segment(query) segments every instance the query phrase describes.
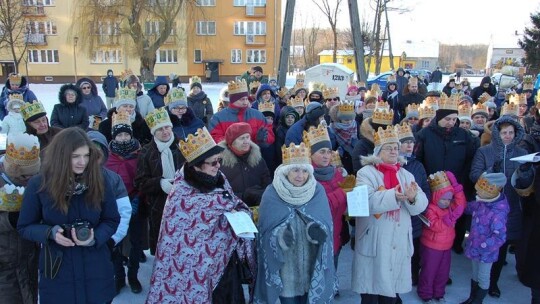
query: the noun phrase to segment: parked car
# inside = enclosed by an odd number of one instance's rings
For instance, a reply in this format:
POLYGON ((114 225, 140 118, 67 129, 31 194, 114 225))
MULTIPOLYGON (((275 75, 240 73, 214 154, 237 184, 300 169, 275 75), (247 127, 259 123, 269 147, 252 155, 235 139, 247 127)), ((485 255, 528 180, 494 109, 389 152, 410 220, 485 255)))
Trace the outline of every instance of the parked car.
POLYGON ((514 76, 500 73, 494 73, 491 78, 492 79, 492 83, 496 86, 497 90, 497 94, 495 97, 495 102, 498 107, 504 102, 506 93, 511 89, 516 87, 519 83, 518 79, 514 76))
POLYGON ((394 73, 390 71, 388 71, 375 76, 371 77, 367 79, 367 83, 366 84, 368 89, 370 89, 373 83, 377 83, 382 91, 386 91, 387 81, 388 76, 392 75, 394 73))

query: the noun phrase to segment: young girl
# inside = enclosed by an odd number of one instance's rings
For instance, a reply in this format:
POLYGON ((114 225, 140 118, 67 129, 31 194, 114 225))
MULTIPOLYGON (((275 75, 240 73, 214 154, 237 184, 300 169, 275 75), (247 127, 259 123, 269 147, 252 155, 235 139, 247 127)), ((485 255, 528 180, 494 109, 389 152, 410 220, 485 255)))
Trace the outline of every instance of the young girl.
POLYGON ((445 287, 449 277, 451 258, 451 249, 455 236, 454 224, 462 214, 466 205, 466 199, 464 194, 462 185, 459 184, 452 172, 448 171, 444 172, 440 171, 428 177, 432 194, 430 203, 425 214, 427 221, 420 239, 421 245, 421 268, 417 292, 420 298, 426 303, 432 303, 433 300, 439 301, 444 298, 445 291, 445 287))
POLYGON ((501 191, 504 187, 506 183, 506 177, 504 173, 484 173, 478 180, 475 186, 477 192, 476 201, 470 202, 467 211, 472 213, 472 222, 469 235, 466 244, 465 255, 472 261, 472 272, 470 296, 467 300, 460 304, 482 303, 488 291, 490 283, 490 275, 492 264, 498 260, 499 248, 506 242, 506 223, 509 210, 509 205, 505 196, 501 191))
POLYGON ((26 132, 26 128, 21 112, 21 108, 24 104, 23 96, 19 94, 13 94, 9 96, 9 101, 7 105, 8 113, 4 118, 1 124, 2 133, 8 134, 13 133, 22 133, 26 132))

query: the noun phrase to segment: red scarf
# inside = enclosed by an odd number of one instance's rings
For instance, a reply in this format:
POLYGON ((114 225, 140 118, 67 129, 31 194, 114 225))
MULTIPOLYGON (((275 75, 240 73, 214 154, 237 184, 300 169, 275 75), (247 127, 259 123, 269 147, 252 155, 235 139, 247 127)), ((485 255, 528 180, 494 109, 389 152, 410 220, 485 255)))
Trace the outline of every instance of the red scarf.
MULTIPOLYGON (((385 189, 390 189, 394 188, 399 185, 399 181, 397 177, 397 173, 401 166, 398 162, 396 165, 382 163, 375 166, 377 170, 383 174, 383 180, 385 189)), ((386 212, 386 217, 392 219, 398 223, 400 219, 400 209, 390 211, 386 212)))

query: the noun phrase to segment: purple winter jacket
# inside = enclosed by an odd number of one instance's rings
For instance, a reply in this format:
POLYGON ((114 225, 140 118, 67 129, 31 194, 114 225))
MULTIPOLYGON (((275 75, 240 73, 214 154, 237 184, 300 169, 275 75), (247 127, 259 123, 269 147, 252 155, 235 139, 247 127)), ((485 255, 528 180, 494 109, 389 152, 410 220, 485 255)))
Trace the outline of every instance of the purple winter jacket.
POLYGON ((465 254, 469 259, 486 263, 492 263, 497 261, 498 257, 499 249, 506 241, 506 223, 509 210, 509 206, 506 198, 502 192, 500 196, 497 200, 492 202, 476 201, 469 202, 467 205, 467 213, 472 213, 472 219, 470 232, 466 244, 465 254))

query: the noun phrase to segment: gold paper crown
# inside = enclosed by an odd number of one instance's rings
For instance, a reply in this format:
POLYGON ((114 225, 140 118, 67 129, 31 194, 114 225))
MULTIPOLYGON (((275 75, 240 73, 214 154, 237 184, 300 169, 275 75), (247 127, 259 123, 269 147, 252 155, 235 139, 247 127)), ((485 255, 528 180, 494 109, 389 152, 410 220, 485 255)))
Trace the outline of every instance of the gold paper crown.
POLYGON ((194 76, 190 77, 189 82, 190 87, 192 84, 197 83, 201 84, 201 80, 199 76, 194 76))
POLYGON ((357 83, 357 87, 360 88, 366 88, 366 83, 363 81, 358 81, 357 83))
POLYGON ((24 167, 35 165, 39 160, 40 146, 38 138, 36 136, 25 133, 21 133, 14 135, 8 136, 7 140, 6 155, 6 159, 12 163, 24 167))
POLYGON ((256 88, 259 88, 261 84, 261 82, 259 81, 252 81, 249 85, 249 90, 251 91, 256 88))
POLYGON ((320 123, 316 129, 313 125, 310 127, 308 131, 303 131, 303 141, 310 147, 311 147, 320 142, 326 141, 330 142, 330 138, 328 132, 327 127, 325 123, 320 123))
POLYGON ((288 89, 285 87, 281 87, 280 90, 277 91, 277 95, 281 98, 282 98, 288 93, 288 89))
POLYGON ((246 83, 244 79, 240 80, 242 81, 232 81, 228 82, 228 88, 229 96, 233 94, 243 93, 247 93, 248 91, 247 83, 246 83))
POLYGON ((432 118, 434 118, 436 115, 436 111, 432 106, 428 106, 424 105, 419 108, 419 119, 432 118))
POLYGON ((115 100, 131 100, 135 101, 136 99, 137 89, 133 88, 123 87, 116 90, 116 96, 115 100))
POLYGON ((214 140, 206 128, 207 127, 203 127, 198 129, 195 134, 189 134, 186 141, 180 140, 179 143, 179 148, 182 154, 188 162, 191 162, 208 151, 213 148, 216 144, 214 140))
POLYGON ((374 134, 374 145, 376 146, 380 146, 389 143, 395 143, 399 142, 398 134, 396 130, 392 125, 388 125, 384 130, 382 127, 379 127, 377 131, 374 134))
POLYGON ((127 81, 130 76, 133 75, 134 75, 132 70, 131 69, 127 69, 121 72, 121 80, 123 81, 127 81))
POLYGON ((418 105, 414 103, 413 104, 409 104, 406 109, 406 114, 408 114, 410 112, 419 112, 419 105, 418 105))
POLYGON ((462 84, 460 83, 456 83, 455 85, 455 89, 458 90, 462 90, 462 84))
POLYGON ((170 118, 167 112, 165 107, 161 107, 161 108, 156 109, 146 115, 145 120, 147 124, 147 125, 151 130, 157 126, 164 123, 170 123, 170 118))
POLYGON ((183 101, 187 102, 187 98, 184 90, 179 88, 175 88, 171 89, 165 98, 164 103, 165 101, 165 105, 169 105, 169 104, 174 102, 183 101))
POLYGON ((296 80, 305 80, 305 75, 306 74, 300 73, 296 75, 296 80))
POLYGON ((311 164, 311 151, 309 146, 302 142, 300 145, 295 145, 294 143, 290 143, 289 147, 282 145, 282 159, 284 165, 299 164, 311 164))
POLYGON ((408 84, 411 85, 416 85, 417 87, 418 83, 418 78, 416 77, 410 77, 408 81, 408 84))
POLYGON ((502 187, 500 187, 490 183, 489 182, 484 176, 485 175, 481 175, 475 185, 475 190, 477 191, 477 195, 481 198, 488 199, 496 197, 499 194, 502 187))
POLYGON ((503 104, 500 115, 502 116, 505 115, 515 116, 519 116, 519 106, 516 104, 512 102, 513 103, 507 103, 503 104))
POLYGON ((343 167, 342 161, 338 151, 331 151, 332 158, 331 159, 331 165, 337 168, 339 167, 343 167))
POLYGON ((338 108, 338 112, 341 114, 348 114, 355 115, 354 106, 354 101, 343 101, 339 104, 338 108))
POLYGON ((24 103, 21 107, 21 113, 25 121, 31 117, 38 114, 45 113, 46 113, 46 111, 42 103, 37 100, 35 100, 31 103, 24 103))
POLYGON ((392 82, 396 82, 396 76, 392 74, 393 75, 389 75, 387 78, 387 83, 392 82))
POLYGON ((526 94, 519 94, 515 93, 510 96, 509 101, 510 103, 514 103, 519 105, 522 104, 527 104, 527 98, 526 94))
POLYGON ((534 88, 533 80, 533 76, 531 75, 525 75, 523 78, 523 85, 522 89, 525 90, 533 90, 534 88))
POLYGON ((478 98, 479 103, 484 103, 488 101, 492 98, 488 93, 485 92, 481 94, 478 98))
POLYGON ((266 112, 270 112, 276 114, 274 113, 275 107, 275 106, 273 102, 267 101, 269 102, 262 102, 258 104, 258 110, 262 113, 266 112))
POLYGON ((385 101, 381 100, 382 101, 377 101, 375 104, 375 108, 378 109, 390 109, 390 105, 385 101))
MULTIPOLYGON (((438 108, 438 104, 439 102, 437 97, 435 96, 429 96, 425 98, 422 104, 423 105, 427 107, 436 108, 434 109, 438 108)), ((443 93, 445 96, 447 95, 443 93)))
POLYGON ((469 117, 469 119, 472 115, 471 114, 471 109, 468 104, 463 104, 458 107, 458 116, 461 117, 469 117))
POLYGON ((447 97, 446 94, 442 93, 439 102, 439 109, 452 110, 456 111, 458 110, 459 98, 456 98, 456 96, 452 95, 452 97, 447 97))
POLYGON ((123 124, 126 125, 131 126, 131 121, 129 113, 126 111, 118 111, 117 113, 113 113, 112 118, 112 126, 123 124))
POLYGON ((322 92, 328 87, 322 82, 309 82, 308 86, 309 88, 309 92, 317 91, 322 92))
POLYGON ((464 92, 462 91, 457 91, 459 92, 455 92, 451 94, 450 99, 457 99, 458 103, 459 103, 459 102, 463 96, 465 96, 464 92))
POLYGON ((473 105, 471 116, 472 117, 478 114, 484 113, 486 115, 490 114, 489 113, 489 111, 487 107, 482 103, 478 103, 478 104, 473 105))
POLYGON ((10 84, 20 85, 22 81, 22 76, 19 74, 12 73, 14 74, 10 74, 9 77, 10 84))
POLYGON ((9 101, 16 100, 23 101, 24 103, 24 96, 22 94, 17 93, 9 95, 9 101))
POLYGON ((405 122, 400 125, 398 124, 394 126, 398 136, 398 139, 401 140, 407 138, 414 138, 414 134, 413 134, 411 126, 407 123, 405 122))
POLYGON ((394 113, 389 107, 380 107, 378 104, 372 114, 372 122, 375 123, 385 125, 392 125, 394 113))
POLYGON ((298 96, 294 96, 296 97, 291 97, 287 102, 287 106, 290 106, 294 108, 297 107, 304 107, 304 101, 298 96))
POLYGON ((339 94, 337 86, 332 88, 327 88, 322 91, 323 95, 323 98, 326 99, 339 97, 339 94))
POLYGON ((15 212, 20 211, 23 199, 24 191, 24 187, 17 187, 12 184, 5 184, 0 190, 0 211, 15 212))
POLYGON ((439 171, 437 172, 428 176, 428 181, 431 191, 434 192, 444 188, 452 186, 445 172, 443 171, 439 171))
POLYGON ((377 91, 377 87, 373 84, 371 88, 371 89, 366 92, 365 99, 367 99, 371 97, 375 97, 378 101, 378 99, 380 95, 380 93, 378 89, 377 91))

